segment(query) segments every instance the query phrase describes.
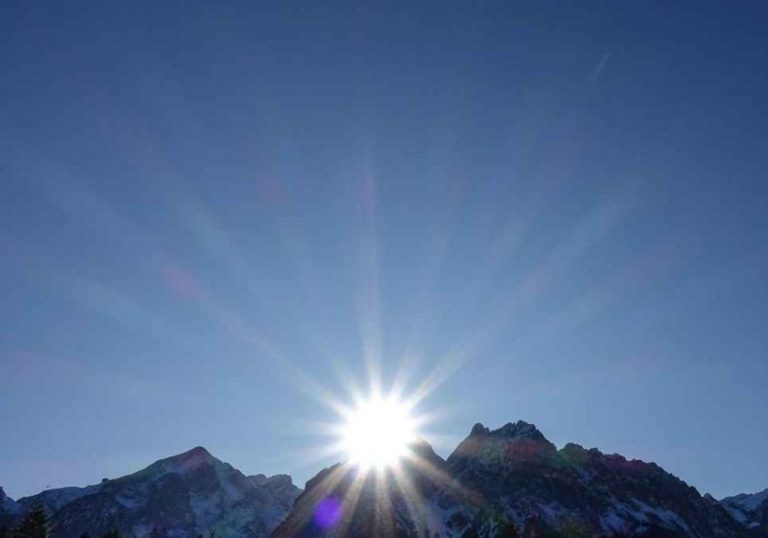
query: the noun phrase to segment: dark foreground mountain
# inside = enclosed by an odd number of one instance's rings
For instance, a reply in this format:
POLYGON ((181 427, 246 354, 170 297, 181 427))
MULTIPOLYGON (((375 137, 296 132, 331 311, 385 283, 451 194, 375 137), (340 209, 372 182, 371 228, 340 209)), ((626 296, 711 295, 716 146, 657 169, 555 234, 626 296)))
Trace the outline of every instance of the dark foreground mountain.
POLYGON ((158 461, 136 473, 83 488, 67 488, 53 489, 13 502, 3 494, 0 500, 0 526, 16 522, 24 512, 35 506, 43 506, 49 516, 51 535, 55 538, 76 538, 85 533, 94 538, 98 538, 113 530, 124 536, 194 537, 215 532, 216 536, 225 538, 266 537, 286 515, 300 491, 286 474, 267 477, 263 475, 247 476, 231 466, 213 457, 201 446, 187 452, 158 461))
POLYGON ((746 536, 747 531, 718 501, 706 496, 656 465, 570 444, 559 450, 532 425, 521 421, 492 431, 478 423, 447 460, 440 459, 425 442, 414 448, 414 456, 404 463, 400 472, 364 476, 351 467, 340 465, 324 470, 309 482, 288 517, 273 533, 274 538, 346 536, 422 538, 473 537, 625 537, 633 536, 658 537, 736 538, 746 536))

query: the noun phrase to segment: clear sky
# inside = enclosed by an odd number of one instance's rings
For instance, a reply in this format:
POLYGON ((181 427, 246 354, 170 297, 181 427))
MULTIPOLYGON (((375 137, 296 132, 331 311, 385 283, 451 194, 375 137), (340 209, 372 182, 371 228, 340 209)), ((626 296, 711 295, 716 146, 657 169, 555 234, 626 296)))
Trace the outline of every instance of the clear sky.
POLYGON ((324 442, 312 425, 333 415, 309 394, 315 382, 343 400, 348 378, 364 380, 367 361, 379 361, 385 382, 403 366, 412 389, 424 379, 445 379, 420 405, 425 412, 440 411, 427 436, 444 457, 478 420, 493 428, 520 418, 535 423, 558 446, 570 441, 659 463, 701 490, 719 496, 768 487, 768 99, 766 8, 764 3, 542 2, 331 3, 255 2, 5 2, 0 12, 0 483, 13 498, 51 486, 82 485, 131 471, 199 444, 249 474, 289 472, 300 485, 331 459, 310 460, 306 451, 324 442))

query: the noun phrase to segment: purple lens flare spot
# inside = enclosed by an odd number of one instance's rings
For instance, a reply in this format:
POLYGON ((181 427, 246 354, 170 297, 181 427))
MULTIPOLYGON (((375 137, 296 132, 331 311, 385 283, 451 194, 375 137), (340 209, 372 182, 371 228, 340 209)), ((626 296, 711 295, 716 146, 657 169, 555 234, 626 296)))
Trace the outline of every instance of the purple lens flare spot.
POLYGON ((326 497, 317 504, 314 511, 314 520, 317 525, 324 529, 328 529, 336 525, 342 516, 342 504, 336 497, 326 497))

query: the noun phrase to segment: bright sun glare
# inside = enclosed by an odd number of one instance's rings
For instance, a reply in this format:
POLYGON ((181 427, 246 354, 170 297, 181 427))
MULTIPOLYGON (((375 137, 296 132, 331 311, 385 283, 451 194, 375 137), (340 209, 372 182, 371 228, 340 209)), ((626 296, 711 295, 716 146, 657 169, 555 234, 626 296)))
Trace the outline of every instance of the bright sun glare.
POLYGON ((393 398, 371 397, 371 399, 360 403, 346 415, 346 421, 342 430, 342 443, 351 463, 365 470, 381 470, 396 466, 401 459, 408 454, 409 446, 416 438, 415 420, 408 406, 393 398))

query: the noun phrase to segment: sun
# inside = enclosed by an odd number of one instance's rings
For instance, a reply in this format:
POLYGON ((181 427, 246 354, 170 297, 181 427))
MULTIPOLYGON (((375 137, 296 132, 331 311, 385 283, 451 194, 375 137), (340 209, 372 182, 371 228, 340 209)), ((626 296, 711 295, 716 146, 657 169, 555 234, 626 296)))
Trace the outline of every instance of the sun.
POLYGON ((410 447, 417 438, 416 421, 409 406, 393 397, 373 396, 359 403, 345 414, 345 421, 341 430, 341 439, 343 448, 349 458, 349 462, 365 471, 372 470, 383 470, 394 467, 409 454, 410 447))

